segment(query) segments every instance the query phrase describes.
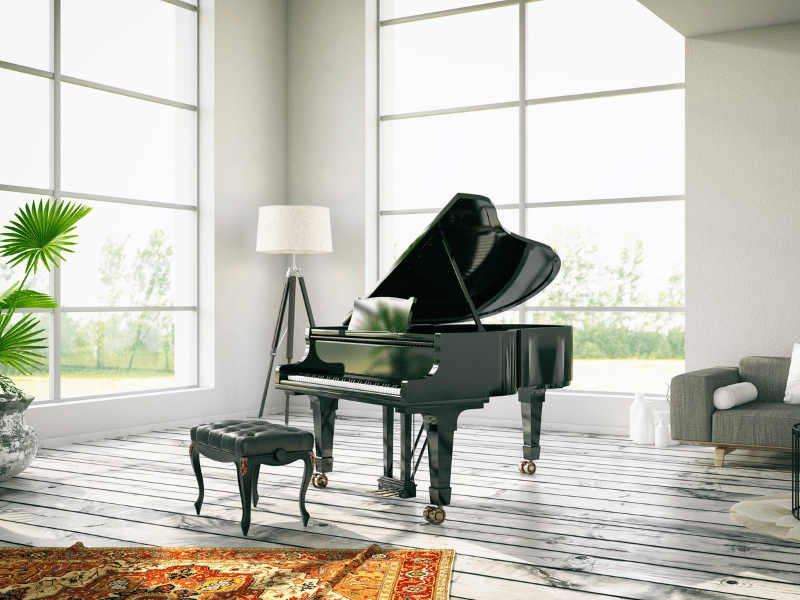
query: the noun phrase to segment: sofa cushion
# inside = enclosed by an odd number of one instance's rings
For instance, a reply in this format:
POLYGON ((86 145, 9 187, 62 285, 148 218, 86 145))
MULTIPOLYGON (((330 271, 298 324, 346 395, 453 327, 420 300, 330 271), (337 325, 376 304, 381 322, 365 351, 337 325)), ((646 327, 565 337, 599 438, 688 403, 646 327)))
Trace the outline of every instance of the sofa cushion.
POLYGON ((783 403, 790 366, 791 357, 772 357, 750 356, 741 359, 739 365, 739 373, 741 380, 752 383, 758 391, 758 396, 754 403, 783 403))
POLYGON ((712 418, 712 442, 744 446, 758 446, 791 449, 791 427, 800 422, 800 405, 785 404, 781 401, 770 404, 759 403, 757 399, 755 402, 734 407, 728 410, 714 411, 712 418))

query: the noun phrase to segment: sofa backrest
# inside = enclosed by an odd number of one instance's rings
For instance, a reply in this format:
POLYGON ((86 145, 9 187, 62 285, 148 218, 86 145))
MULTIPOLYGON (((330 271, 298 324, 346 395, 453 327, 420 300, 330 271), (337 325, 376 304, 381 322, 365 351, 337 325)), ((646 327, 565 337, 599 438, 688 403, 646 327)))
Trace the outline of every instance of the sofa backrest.
POLYGON ((752 383, 758 391, 756 402, 782 402, 785 395, 791 357, 773 357, 749 356, 741 359, 739 365, 740 380, 752 383))

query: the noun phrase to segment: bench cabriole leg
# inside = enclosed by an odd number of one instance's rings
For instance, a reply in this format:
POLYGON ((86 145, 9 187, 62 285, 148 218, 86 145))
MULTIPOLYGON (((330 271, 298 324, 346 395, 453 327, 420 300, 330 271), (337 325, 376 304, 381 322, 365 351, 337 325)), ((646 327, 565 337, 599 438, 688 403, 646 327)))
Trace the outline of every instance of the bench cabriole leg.
POLYGON ((246 537, 250 524, 250 517, 251 507, 250 503, 252 490, 251 491, 252 479, 252 469, 248 468, 248 463, 247 458, 240 458, 239 464, 234 463, 237 467, 237 475, 239 486, 243 512, 242 511, 241 530, 246 537))
POLYGON ((200 455, 199 450, 192 443, 190 446, 190 454, 192 466, 198 483, 199 493, 195 505, 197 515, 199 516, 204 496, 204 486, 199 457, 200 455))
POLYGON ((305 468, 304 469, 303 479, 300 490, 299 501, 300 510, 302 517, 304 528, 307 524, 310 516, 305 507, 305 498, 314 470, 314 466, 313 451, 309 451, 308 456, 304 457, 303 460, 305 468))
POLYGON ((260 469, 260 464, 256 463, 252 468, 252 497, 253 507, 257 507, 259 499, 257 488, 260 469))

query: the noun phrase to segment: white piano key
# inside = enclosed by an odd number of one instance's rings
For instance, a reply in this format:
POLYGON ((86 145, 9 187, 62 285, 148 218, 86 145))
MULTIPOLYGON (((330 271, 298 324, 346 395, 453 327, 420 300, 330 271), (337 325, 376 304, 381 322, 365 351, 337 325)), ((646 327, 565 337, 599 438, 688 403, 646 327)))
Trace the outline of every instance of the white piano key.
POLYGON ((361 391, 374 392, 397 396, 401 395, 400 387, 387 383, 383 384, 379 384, 364 382, 360 382, 351 378, 346 380, 333 377, 320 377, 296 375, 289 375, 286 380, 302 383, 321 385, 346 389, 353 389, 361 391))

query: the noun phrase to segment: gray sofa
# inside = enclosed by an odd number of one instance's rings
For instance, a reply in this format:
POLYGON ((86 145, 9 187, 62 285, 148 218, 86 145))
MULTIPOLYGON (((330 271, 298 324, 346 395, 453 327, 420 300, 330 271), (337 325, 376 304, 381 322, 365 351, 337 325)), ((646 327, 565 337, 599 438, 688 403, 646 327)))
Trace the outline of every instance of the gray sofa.
POLYGON ((767 357, 751 356, 740 359, 739 367, 717 367, 686 373, 672 378, 670 398, 670 413, 672 437, 676 440, 716 447, 715 466, 722 466, 725 455, 738 448, 752 448, 785 451, 791 451, 791 427, 800 422, 800 404, 787 404, 783 402, 791 359, 787 357, 767 357), (759 393, 755 401, 724 410, 716 410, 713 401, 713 393, 717 388, 744 381, 752 383, 759 393))

